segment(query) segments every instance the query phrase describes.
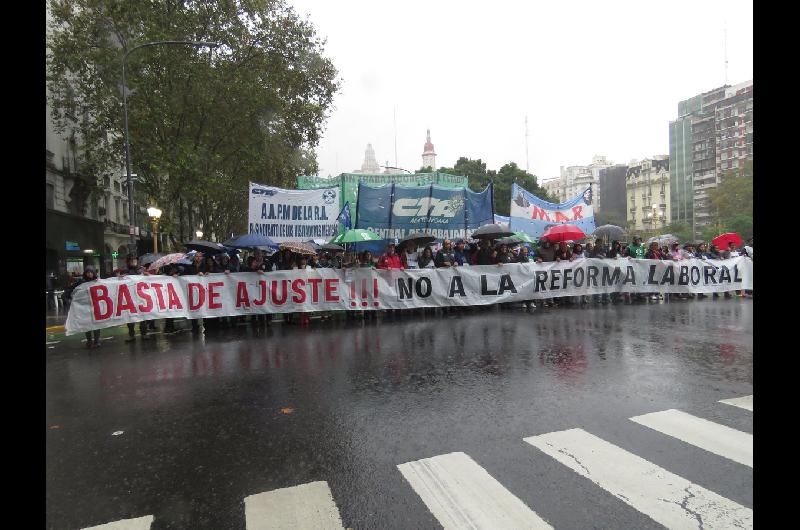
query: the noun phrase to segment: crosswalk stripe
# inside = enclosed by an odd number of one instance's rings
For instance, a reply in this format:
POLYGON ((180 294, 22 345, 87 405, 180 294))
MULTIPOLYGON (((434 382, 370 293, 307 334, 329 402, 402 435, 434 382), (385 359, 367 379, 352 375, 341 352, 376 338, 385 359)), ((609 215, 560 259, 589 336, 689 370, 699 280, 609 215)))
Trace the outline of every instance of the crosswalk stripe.
POLYGON ((735 398, 720 400, 720 403, 722 403, 734 406, 751 411, 753 411, 753 395, 750 395, 737 398, 735 398))
POLYGON ((638 416, 630 418, 632 421, 678 439, 705 450, 747 466, 753 468, 753 435, 722 425, 709 421, 675 409, 667 410, 638 416))
POLYGON ((247 530, 291 529, 344 529, 340 515, 327 482, 317 481, 296 486, 269 491, 249 496, 244 499, 246 526, 247 530))
POLYGON ((84 528, 83 530, 149 530, 154 519, 154 515, 149 515, 131 519, 120 520, 112 522, 91 527, 84 528))
POLYGON ((543 520, 518 498, 505 488, 482 467, 463 452, 455 452, 397 465, 399 470, 438 521, 445 529, 516 528, 553 529, 550 525, 543 520))
POLYGON ((576 428, 529 437, 524 440, 599 486, 667 528, 701 528, 709 530, 717 528, 753 528, 753 510, 736 503, 689 481, 581 429, 576 428))

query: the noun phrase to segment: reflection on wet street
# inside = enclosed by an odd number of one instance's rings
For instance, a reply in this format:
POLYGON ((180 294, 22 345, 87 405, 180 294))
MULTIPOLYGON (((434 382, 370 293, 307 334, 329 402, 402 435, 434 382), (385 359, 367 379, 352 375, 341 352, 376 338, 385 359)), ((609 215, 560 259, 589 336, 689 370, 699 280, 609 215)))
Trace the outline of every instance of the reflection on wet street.
POLYGON ((162 510, 153 528, 215 527, 222 520, 241 520, 239 502, 250 493, 326 479, 336 494, 343 518, 365 527, 398 527, 389 522, 404 519, 413 527, 428 527, 430 514, 408 515, 403 503, 380 502, 376 497, 411 499, 394 474, 398 463, 466 448, 517 447, 525 435, 580 426, 607 430, 610 422, 665 408, 697 409, 730 397, 752 393, 752 300, 733 300, 525 311, 493 308, 440 316, 405 315, 364 322, 336 320, 304 327, 276 324, 259 330, 244 326, 194 336, 189 332, 126 343, 118 335, 88 353, 79 342, 62 342, 47 351, 47 423, 60 427, 47 430, 48 522, 54 528, 68 527, 92 521, 120 519, 110 510, 149 513, 162 510))

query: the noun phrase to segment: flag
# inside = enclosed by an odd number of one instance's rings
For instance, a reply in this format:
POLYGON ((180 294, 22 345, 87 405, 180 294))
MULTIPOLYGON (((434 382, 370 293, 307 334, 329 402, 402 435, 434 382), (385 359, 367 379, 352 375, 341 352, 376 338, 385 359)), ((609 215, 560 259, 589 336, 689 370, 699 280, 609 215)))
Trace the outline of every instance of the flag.
POLYGON ((352 229, 351 217, 350 212, 349 201, 345 203, 343 208, 339 214, 336 220, 340 223, 344 225, 347 230, 352 229))

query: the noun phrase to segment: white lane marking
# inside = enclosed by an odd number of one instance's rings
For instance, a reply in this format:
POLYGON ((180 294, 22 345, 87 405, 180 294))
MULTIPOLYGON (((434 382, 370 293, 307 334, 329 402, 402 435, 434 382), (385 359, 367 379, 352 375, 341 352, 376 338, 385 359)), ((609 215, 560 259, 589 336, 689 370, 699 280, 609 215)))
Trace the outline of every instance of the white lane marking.
POLYGON ((722 425, 709 421, 675 409, 667 410, 638 416, 630 418, 632 421, 678 439, 705 450, 753 468, 753 435, 722 425))
POLYGON ((328 485, 324 480, 291 487, 279 489, 248 496, 244 499, 246 524, 247 530, 288 529, 344 529, 341 518, 328 485))
POLYGON ((96 526, 84 528, 83 530, 149 530, 154 519, 154 515, 148 515, 142 517, 130 519, 120 520, 96 526))
POLYGON ((735 398, 720 400, 720 403, 722 403, 734 406, 751 411, 753 411, 753 395, 750 395, 737 398, 735 398))
POLYGON ((753 510, 738 504, 672 473, 581 429, 578 428, 529 437, 524 440, 599 486, 667 528, 702 528, 708 530, 734 528, 748 529, 753 527, 753 510))
POLYGON ((466 528, 475 529, 518 528, 553 529, 550 525, 543 520, 518 498, 505 488, 483 468, 463 452, 455 452, 397 465, 399 470, 438 521, 445 529, 466 528))

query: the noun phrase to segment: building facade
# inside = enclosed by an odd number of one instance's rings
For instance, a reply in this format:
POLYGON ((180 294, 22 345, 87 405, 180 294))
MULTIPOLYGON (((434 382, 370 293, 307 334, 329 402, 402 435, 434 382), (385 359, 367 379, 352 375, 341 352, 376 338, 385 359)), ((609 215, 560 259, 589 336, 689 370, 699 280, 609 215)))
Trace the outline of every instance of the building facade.
POLYGON ((599 192, 595 196, 595 212, 602 212, 607 217, 619 222, 627 218, 627 204, 626 181, 628 165, 616 164, 599 170, 599 192))
POLYGON ((753 125, 752 120, 752 80, 735 86, 723 86, 680 102, 678 108, 679 118, 670 122, 671 222, 691 225, 696 238, 700 229, 713 223, 716 215, 709 203, 709 191, 717 187, 725 173, 732 170, 743 171, 746 160, 752 160, 753 125))
POLYGON ((647 158, 640 161, 632 161, 627 168, 625 178, 627 217, 628 229, 632 231, 646 231, 650 233, 656 233, 670 224, 671 215, 670 190, 670 157, 666 155, 658 155, 651 158, 647 158))
POLYGON ((547 192, 549 196, 559 198, 560 202, 561 192, 561 178, 551 178, 553 179, 543 180, 540 184, 547 192))
POLYGON ((593 197, 597 198, 600 194, 600 171, 614 164, 604 156, 595 155, 590 164, 585 166, 561 166, 560 171, 560 178, 548 181, 544 181, 542 184, 552 195, 557 196, 561 203, 578 195, 587 187, 592 186, 593 197), (552 181, 558 180, 557 185, 552 181))

